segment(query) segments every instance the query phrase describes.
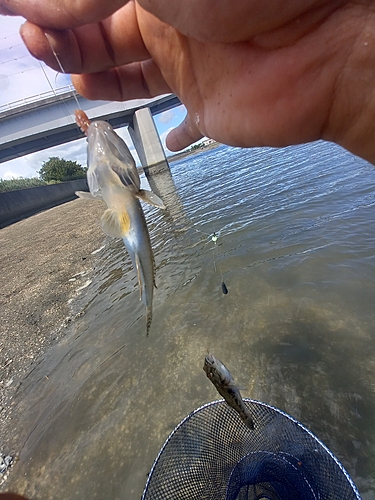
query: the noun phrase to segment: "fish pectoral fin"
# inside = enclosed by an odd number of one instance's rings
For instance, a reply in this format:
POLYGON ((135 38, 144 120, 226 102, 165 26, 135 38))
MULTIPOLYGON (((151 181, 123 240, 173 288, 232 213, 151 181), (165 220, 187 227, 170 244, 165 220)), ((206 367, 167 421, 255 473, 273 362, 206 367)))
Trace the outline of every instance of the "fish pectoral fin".
POLYGON ((246 392, 247 388, 246 387, 240 386, 237 384, 233 380, 229 382, 226 387, 228 388, 240 390, 245 390, 246 392))
POLYGON ((128 232, 130 227, 130 219, 127 212, 118 212, 111 209, 107 209, 103 214, 101 218, 101 226, 104 232, 110 236, 123 238, 128 232))
POLYGON ((137 193, 136 194, 137 197, 143 201, 151 205, 155 206, 164 210, 166 208, 163 202, 156 194, 151 191, 142 189, 137 193))
POLYGON ((99 198, 95 198, 90 192, 80 191, 75 191, 76 196, 77 196, 82 199, 97 199, 99 198))

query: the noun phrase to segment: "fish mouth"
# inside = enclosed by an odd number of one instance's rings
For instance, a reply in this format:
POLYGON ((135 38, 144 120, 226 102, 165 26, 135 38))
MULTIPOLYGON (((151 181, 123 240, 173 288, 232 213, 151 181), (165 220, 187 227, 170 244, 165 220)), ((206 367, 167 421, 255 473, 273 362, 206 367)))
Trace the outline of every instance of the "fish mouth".
POLYGON ((214 367, 213 363, 209 360, 208 360, 206 355, 205 361, 203 367, 203 371, 206 373, 207 377, 211 378, 212 376, 212 371, 214 367))
POLYGON ((207 364, 211 366, 214 366, 215 360, 212 354, 210 353, 205 356, 205 364, 207 364))

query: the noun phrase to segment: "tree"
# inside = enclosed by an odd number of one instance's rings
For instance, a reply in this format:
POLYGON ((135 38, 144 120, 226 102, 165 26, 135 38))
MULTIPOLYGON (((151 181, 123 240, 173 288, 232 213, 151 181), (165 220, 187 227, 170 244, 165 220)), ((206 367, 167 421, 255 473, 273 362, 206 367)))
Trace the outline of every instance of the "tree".
POLYGON ((43 162, 42 166, 38 173, 41 179, 46 182, 55 181, 65 181, 72 180, 80 178, 84 178, 86 176, 87 168, 82 167, 80 164, 75 161, 67 160, 57 157, 50 157, 48 161, 43 162))

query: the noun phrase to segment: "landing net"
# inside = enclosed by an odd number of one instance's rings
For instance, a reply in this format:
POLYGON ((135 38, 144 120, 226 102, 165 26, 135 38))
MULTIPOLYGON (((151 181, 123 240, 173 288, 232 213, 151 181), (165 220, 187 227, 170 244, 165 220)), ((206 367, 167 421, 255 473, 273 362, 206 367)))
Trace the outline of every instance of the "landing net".
POLYGON ((237 413, 223 401, 216 401, 200 407, 185 418, 170 435, 159 453, 150 472, 142 500, 294 500, 356 500, 361 498, 352 480, 342 465, 321 441, 300 423, 277 408, 249 399, 244 400, 255 420, 255 429, 251 431, 242 422, 237 413))

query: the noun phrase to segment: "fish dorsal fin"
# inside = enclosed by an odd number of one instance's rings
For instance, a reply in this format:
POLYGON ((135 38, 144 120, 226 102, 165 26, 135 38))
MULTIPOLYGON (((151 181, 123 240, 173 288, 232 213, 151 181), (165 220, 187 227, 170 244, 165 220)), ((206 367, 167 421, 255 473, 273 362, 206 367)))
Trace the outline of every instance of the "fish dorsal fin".
POLYGON ((81 191, 80 191, 75 191, 76 196, 77 196, 82 199, 99 199, 95 197, 89 192, 81 191))
POLYGON ((111 209, 107 209, 103 214, 101 218, 101 226, 104 232, 110 236, 123 238, 128 232, 130 228, 130 218, 126 212, 118 212, 111 209))
POLYGON ((107 146, 115 157, 127 168, 129 167, 137 172, 135 161, 128 147, 125 142, 115 131, 111 125, 106 122, 106 127, 104 133, 106 137, 106 142, 107 146))
POLYGON ((166 208, 163 202, 156 194, 151 191, 142 189, 137 193, 136 194, 137 197, 143 201, 149 204, 157 207, 162 209, 166 209, 166 208))
POLYGON ((119 162, 115 164, 111 164, 110 167, 118 176, 122 184, 126 187, 138 192, 140 187, 140 180, 139 175, 135 166, 136 165, 130 165, 123 163, 119 162))

